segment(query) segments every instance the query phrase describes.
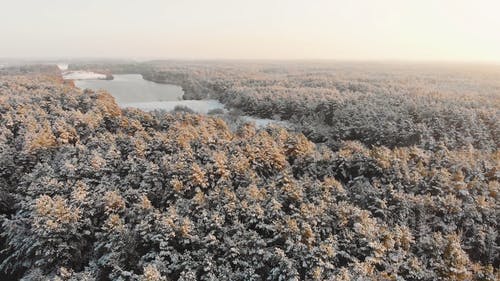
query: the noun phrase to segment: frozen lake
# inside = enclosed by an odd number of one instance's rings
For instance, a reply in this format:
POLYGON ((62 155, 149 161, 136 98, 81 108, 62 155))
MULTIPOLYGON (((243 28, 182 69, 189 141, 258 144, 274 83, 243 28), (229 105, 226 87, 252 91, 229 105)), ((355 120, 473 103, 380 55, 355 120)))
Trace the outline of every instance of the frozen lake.
MULTIPOLYGON (((114 96, 119 106, 124 108, 129 107, 137 108, 145 111, 160 110, 172 111, 177 106, 185 106, 198 113, 207 114, 210 110, 217 109, 225 109, 223 104, 216 100, 211 99, 205 100, 181 100, 184 93, 181 87, 175 85, 155 83, 150 81, 144 80, 140 74, 122 74, 120 75, 115 75, 113 80, 86 79, 82 80, 74 80, 75 85, 82 89, 88 88, 94 90, 105 90, 114 96)), ((246 122, 254 122, 259 127, 264 127, 270 124, 277 124, 286 126, 286 122, 283 122, 270 119, 263 119, 246 116, 239 117, 246 122)))
POLYGON ((140 74, 124 74, 122 75, 114 75, 114 80, 102 80, 96 79, 76 80, 74 81, 76 86, 83 89, 87 88, 95 90, 105 90, 112 94, 120 105, 130 103, 154 102, 173 101, 181 101, 184 93, 181 87, 167 84, 161 84, 145 80, 144 80, 140 74))
POLYGON ((146 111, 157 110, 157 109, 169 111, 173 110, 177 106, 187 106, 196 112, 205 114, 212 109, 223 109, 225 106, 216 100, 183 100, 182 97, 184 93, 181 87, 174 85, 157 83, 145 80, 140 74, 123 74, 121 75, 114 75, 114 80, 103 80, 95 79, 75 80, 75 85, 82 89, 88 88, 95 90, 105 90, 114 96, 118 104, 122 107, 132 107, 141 109, 146 111))
POLYGON ((82 89, 88 88, 95 90, 105 90, 114 96, 118 104, 122 107, 132 107, 141 109, 146 111, 157 110, 157 109, 169 111, 173 110, 177 106, 187 106, 196 112, 205 114, 212 109, 223 109, 225 106, 216 100, 181 100, 184 93, 181 87, 175 85, 155 83, 150 81, 144 80, 140 74, 122 74, 120 75, 114 75, 114 80, 100 80, 96 79, 78 80, 74 81, 76 86, 82 89))

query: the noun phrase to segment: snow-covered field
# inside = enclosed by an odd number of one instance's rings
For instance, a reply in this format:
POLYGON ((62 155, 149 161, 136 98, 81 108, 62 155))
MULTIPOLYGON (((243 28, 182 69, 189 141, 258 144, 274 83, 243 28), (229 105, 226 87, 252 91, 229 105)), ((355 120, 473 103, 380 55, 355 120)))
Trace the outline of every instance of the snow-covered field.
POLYGON ((260 128, 265 127, 272 124, 274 125, 278 125, 284 127, 289 127, 290 125, 290 123, 285 121, 280 121, 272 119, 257 118, 255 117, 248 116, 244 115, 246 116, 240 116, 240 119, 244 120, 246 122, 254 122, 256 126, 256 127, 260 128))
MULTIPOLYGON (((210 111, 216 109, 222 109, 227 112, 223 104, 216 100, 184 100, 180 101, 172 101, 150 102, 128 103, 119 103, 120 107, 125 108, 135 108, 147 111, 161 110, 170 111, 174 110, 176 106, 185 106, 189 108, 195 112, 201 114, 206 114, 210 111)), ((291 124, 285 121, 281 121, 270 119, 257 118, 249 116, 239 116, 239 119, 245 122, 249 122, 254 123, 259 128, 265 127, 272 124, 281 126, 285 127, 289 127, 291 124)))
POLYGON ((224 105, 216 100, 183 100, 181 101, 168 101, 146 102, 128 103, 124 103, 118 104, 122 107, 131 107, 140 109, 145 111, 162 110, 169 111, 173 110, 177 106, 185 106, 189 108, 198 113, 207 114, 210 110, 217 109, 224 109, 224 105))
POLYGON ((87 71, 71 71, 67 72, 63 72, 63 78, 66 80, 78 80, 97 79, 106 79, 106 75, 104 74, 87 71))

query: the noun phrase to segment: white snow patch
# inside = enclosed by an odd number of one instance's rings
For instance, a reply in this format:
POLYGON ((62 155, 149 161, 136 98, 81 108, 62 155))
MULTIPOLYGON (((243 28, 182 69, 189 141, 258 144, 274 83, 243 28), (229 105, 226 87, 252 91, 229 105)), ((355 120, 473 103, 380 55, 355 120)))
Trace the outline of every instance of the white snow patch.
POLYGON ((70 80, 79 80, 98 79, 106 79, 106 75, 104 74, 87 71, 70 71, 68 72, 64 72, 63 75, 63 79, 70 80))

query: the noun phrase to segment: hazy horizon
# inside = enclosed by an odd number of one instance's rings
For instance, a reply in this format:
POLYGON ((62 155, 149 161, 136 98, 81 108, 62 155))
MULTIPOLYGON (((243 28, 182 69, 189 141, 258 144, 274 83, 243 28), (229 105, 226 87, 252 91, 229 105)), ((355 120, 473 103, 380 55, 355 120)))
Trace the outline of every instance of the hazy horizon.
POLYGON ((335 61, 488 63, 498 64, 500 60, 500 17, 496 16, 500 3, 490 0, 397 1, 393 0, 371 1, 301 1, 261 0, 249 2, 224 0, 206 1, 116 1, 68 1, 56 0, 49 2, 27 0, 6 3, 0 13, 0 59, 75 59, 94 58, 153 60, 159 59, 182 60, 327 60, 335 61))

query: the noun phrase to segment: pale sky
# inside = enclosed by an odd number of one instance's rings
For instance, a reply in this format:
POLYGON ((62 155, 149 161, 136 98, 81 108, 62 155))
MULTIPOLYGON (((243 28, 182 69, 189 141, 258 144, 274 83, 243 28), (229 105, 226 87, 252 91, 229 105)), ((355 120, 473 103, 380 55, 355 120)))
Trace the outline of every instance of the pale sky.
POLYGON ((122 58, 209 59, 324 59, 357 60, 467 61, 500 62, 500 0, 262 0, 13 0, 0 0, 0 57, 32 58, 99 57, 122 58))

